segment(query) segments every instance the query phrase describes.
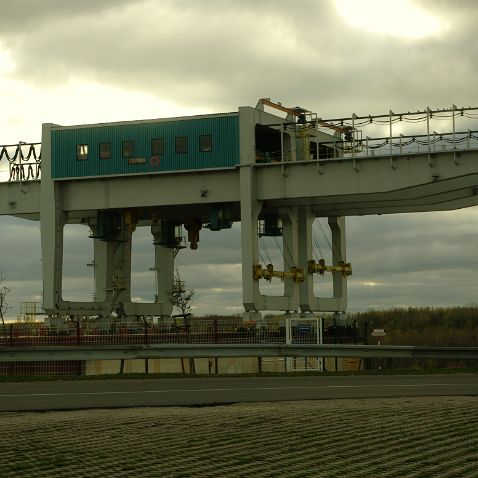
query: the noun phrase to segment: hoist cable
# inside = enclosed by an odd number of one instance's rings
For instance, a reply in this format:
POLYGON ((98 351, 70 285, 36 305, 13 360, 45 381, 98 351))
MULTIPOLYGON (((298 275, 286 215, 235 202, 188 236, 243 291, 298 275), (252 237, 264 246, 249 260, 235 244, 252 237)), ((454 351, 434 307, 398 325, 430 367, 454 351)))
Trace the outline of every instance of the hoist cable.
POLYGON ((268 261, 267 263, 273 264, 272 263, 272 261, 268 252, 266 244, 264 238, 261 236, 259 236, 259 240, 262 245, 264 252, 268 261))
POLYGON ((260 246, 258 249, 259 259, 261 264, 263 264, 267 265, 267 262, 261 251, 261 250, 260 246))
MULTIPOLYGON (((295 265, 294 262, 294 258, 292 254, 285 236, 283 236, 283 247, 289 256, 290 260, 292 261, 292 265, 296 266, 295 265)), ((291 266, 289 263, 288 265, 289 269, 291 266)))
POLYGON ((321 219, 323 219, 324 218, 319 218, 318 223, 319 228, 327 243, 330 248, 331 249, 332 249, 332 245, 321 223, 321 219))
POLYGON ((291 266, 291 265, 285 253, 284 254, 284 249, 285 241, 283 236, 283 244, 281 248, 281 246, 277 237, 278 236, 273 236, 273 240, 277 248, 282 255, 284 264, 284 266, 287 266, 290 270, 291 266))
MULTIPOLYGON (((317 236, 313 226, 312 227, 312 236, 316 246, 321 256, 320 258, 324 258, 324 255, 322 250, 320 246, 320 243, 317 236)), ((313 251, 316 258, 316 259, 320 259, 316 256, 315 252, 316 251, 313 251)))

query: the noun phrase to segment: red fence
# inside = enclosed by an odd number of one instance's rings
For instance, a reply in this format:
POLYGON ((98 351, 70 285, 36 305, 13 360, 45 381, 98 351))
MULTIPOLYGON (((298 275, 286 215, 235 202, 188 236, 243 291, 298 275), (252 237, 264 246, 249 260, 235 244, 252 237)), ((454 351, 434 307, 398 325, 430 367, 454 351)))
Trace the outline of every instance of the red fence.
MULTIPOLYGON (((245 322, 240 318, 190 318, 135 321, 108 318, 91 320, 67 321, 20 323, 10 323, 0 327, 0 348, 11 347, 20 348, 59 346, 95 346, 99 347, 125 345, 179 344, 190 343, 195 344, 286 343, 285 319, 269 319, 256 323, 245 322)), ((295 343, 317 343, 317 335, 316 324, 310 321, 305 328, 299 322, 292 329, 295 343)), ((325 333, 325 342, 350 342, 357 340, 357 329, 348 326, 339 336, 325 333)))

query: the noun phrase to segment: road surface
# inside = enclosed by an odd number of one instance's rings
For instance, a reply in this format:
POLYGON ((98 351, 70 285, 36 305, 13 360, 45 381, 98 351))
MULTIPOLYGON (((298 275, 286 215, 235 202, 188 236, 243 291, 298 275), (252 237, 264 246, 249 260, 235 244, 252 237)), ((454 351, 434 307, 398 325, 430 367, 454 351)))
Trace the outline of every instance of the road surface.
POLYGON ((429 375, 339 376, 260 377, 167 378, 159 379, 90 380, 40 382, 0 383, 0 411, 72 410, 77 409, 135 407, 176 406, 202 406, 242 402, 261 402, 328 399, 412 397, 423 396, 478 396, 478 374, 435 374, 429 375))

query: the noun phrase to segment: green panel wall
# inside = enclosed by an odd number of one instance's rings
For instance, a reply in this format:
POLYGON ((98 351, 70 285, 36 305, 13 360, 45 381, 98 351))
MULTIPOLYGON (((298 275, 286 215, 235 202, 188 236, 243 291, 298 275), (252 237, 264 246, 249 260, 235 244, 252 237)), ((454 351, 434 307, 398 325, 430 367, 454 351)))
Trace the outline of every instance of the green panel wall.
POLYGON ((57 179, 112 175, 143 174, 160 172, 231 167, 239 164, 239 118, 237 114, 232 114, 163 121, 98 125, 74 128, 58 128, 52 130, 52 177, 57 179), (136 164, 131 164, 122 155, 122 141, 134 141, 136 164), (159 165, 156 159, 151 160, 151 140, 164 138, 164 153, 159 159, 159 165), (188 153, 176 154, 175 145, 175 137, 188 136, 188 153), (200 135, 212 135, 212 152, 200 152, 199 140, 200 135), (112 152, 111 159, 99 159, 99 144, 111 142, 112 152), (88 144, 88 160, 77 160, 76 149, 78 144, 88 144))

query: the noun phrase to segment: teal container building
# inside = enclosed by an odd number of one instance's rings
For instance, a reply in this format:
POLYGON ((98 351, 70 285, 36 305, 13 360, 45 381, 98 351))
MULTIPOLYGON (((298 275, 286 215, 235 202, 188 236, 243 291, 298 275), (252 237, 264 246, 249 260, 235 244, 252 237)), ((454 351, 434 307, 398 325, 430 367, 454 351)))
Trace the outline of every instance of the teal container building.
POLYGON ((225 168, 236 167, 239 163, 239 113, 222 114, 166 119, 65 127, 59 126, 51 129, 52 154, 52 178, 57 179, 82 178, 120 175, 165 173, 177 171, 225 168))

